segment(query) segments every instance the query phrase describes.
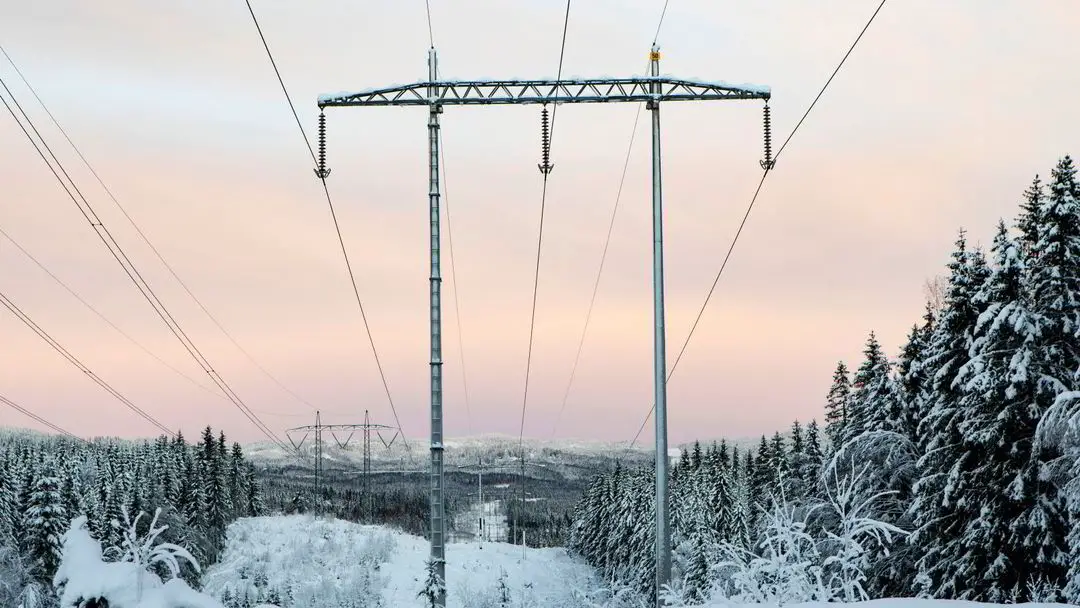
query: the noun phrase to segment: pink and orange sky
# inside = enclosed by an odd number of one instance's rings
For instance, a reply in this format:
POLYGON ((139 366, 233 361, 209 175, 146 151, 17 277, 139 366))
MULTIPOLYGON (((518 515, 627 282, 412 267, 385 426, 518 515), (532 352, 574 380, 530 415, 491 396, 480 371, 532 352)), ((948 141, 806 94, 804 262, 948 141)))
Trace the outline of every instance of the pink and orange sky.
MULTIPOLYGON (((941 273, 960 225, 985 243, 1000 216, 1012 217, 1025 185, 1080 143, 1076 39, 1080 9, 1072 0, 912 0, 888 3, 769 177, 742 241, 669 388, 671 440, 756 434, 822 415, 822 400, 838 358, 854 365, 871 328, 893 355, 924 305, 923 280, 941 273)), ((348 282, 321 189, 243 2, 0 0, 0 41, 157 248, 234 337, 282 382, 325 411, 328 422, 392 419, 348 282)), ((447 436, 519 430, 539 198, 539 107, 448 108, 442 120, 471 414, 466 416, 451 282, 444 281, 447 436)), ((422 108, 372 108, 329 111, 329 180, 387 377, 408 436, 423 437, 428 429, 426 114, 422 108)), ((566 388, 636 110, 627 106, 565 106, 558 112, 525 435, 549 438, 566 388)), ((662 72, 680 76, 770 85, 776 138, 786 136, 878 3, 873 0, 671 1, 660 35, 662 72)), ((675 357, 761 173, 760 102, 669 104, 663 109, 669 354, 675 357)), ((641 121, 592 325, 558 436, 626 441, 634 434, 651 400, 651 316, 648 122, 641 121)), ((318 94, 420 80, 426 75, 427 30, 423 1, 253 2, 305 126, 314 131, 318 94)), ((131 284, 7 114, 0 116, 0 226, 116 324, 161 357, 201 381, 202 374, 131 284)), ((245 442, 261 437, 234 407, 178 378, 92 314, 0 237, 0 290, 93 370, 162 422, 192 435, 208 422, 245 442)), ((431 1, 442 74, 450 78, 554 77, 562 24, 563 2, 431 1)), ((270 382, 222 335, 173 281, 77 160, 6 62, 0 74, 28 109, 98 212, 176 317, 224 377, 275 431, 310 422, 310 410, 270 382)), ((113 400, 5 311, 0 317, 0 393, 77 434, 150 435, 154 429, 113 400)), ((629 75, 641 72, 663 2, 659 0, 610 0, 573 3, 563 75, 629 75)), ((5 408, 0 425, 33 425, 5 408)))

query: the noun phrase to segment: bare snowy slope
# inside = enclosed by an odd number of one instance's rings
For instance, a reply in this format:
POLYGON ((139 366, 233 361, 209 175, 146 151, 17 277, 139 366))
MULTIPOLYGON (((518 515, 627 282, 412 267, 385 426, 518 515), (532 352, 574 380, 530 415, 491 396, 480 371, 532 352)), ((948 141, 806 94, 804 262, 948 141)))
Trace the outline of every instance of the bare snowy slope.
MULTIPOLYGON (((203 590, 229 606, 234 599, 242 604, 245 597, 255 602, 276 599, 285 608, 358 608, 378 606, 411 607, 424 605, 418 595, 424 582, 429 545, 424 539, 383 528, 308 516, 285 516, 240 519, 229 527, 226 548, 219 563, 206 571, 203 590)), ((591 568, 569 557, 564 549, 527 549, 505 544, 460 543, 447 546, 448 606, 478 608, 498 605, 503 593, 509 594, 515 606, 521 606, 522 596, 530 606, 571 608, 588 605, 581 601, 598 587, 591 568)))

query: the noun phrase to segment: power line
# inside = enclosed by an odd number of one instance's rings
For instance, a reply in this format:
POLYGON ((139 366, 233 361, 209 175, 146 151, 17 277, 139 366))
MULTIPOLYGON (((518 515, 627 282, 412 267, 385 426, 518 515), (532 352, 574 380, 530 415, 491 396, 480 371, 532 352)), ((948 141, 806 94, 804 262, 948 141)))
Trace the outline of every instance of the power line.
MULTIPOLYGON (((326 176, 319 174, 320 179, 349 277, 352 289, 360 311, 366 334, 372 350, 383 388, 387 398, 397 426, 402 427, 378 353, 363 305, 335 209, 326 180, 326 176)), ((299 118, 294 104, 284 82, 253 9, 250 0, 245 0, 248 9, 282 90, 312 160, 318 165, 319 163, 307 134, 299 118)), ((409 445, 405 434, 402 430, 402 440, 408 450, 409 445)))
POLYGON ((0 394, 0 402, 45 426, 50 429, 60 434, 85 443, 87 441, 69 432, 55 424, 50 422, 15 402, 0 394))
MULTIPOLYGON (((611 238, 632 151, 641 112, 645 104, 640 102, 637 108, 624 163, 602 250, 601 258, 589 303, 583 328, 567 385, 552 431, 552 438, 556 434, 564 412, 575 379, 588 329, 592 316, 611 238)), ((665 0, 652 43, 654 47, 658 39, 670 0, 665 0)), ((646 74, 648 71, 648 63, 646 63, 646 74)))
POLYGON ((7 100, 0 94, 0 99, 68 196, 76 205, 82 215, 90 224, 96 234, 154 310, 192 357, 237 408, 265 435, 282 448, 287 449, 286 445, 256 416, 224 380, 184 331, 137 269, 72 179, 3 79, 0 77, 0 83, 38 140, 28 130, 7 100))
MULTIPOLYGON (((134 229, 138 235, 187 294, 210 320, 237 349, 264 375, 280 388, 298 401, 315 410, 315 406, 285 385, 250 354, 217 319, 187 285, 137 224, 68 134, 6 51, 0 45, 0 51, 11 65, 17 74, 59 131, 111 200, 134 229)), ((220 398, 221 395, 211 392, 220 398)))
POLYGON ((0 227, 0 236, 4 237, 21 252, 59 285, 104 322, 134 345, 185 380, 204 391, 216 397, 224 399, 224 397, 164 360, 115 324, 96 308, 82 297, 34 256, 9 234, 0 227))
MULTIPOLYGON (((539 275, 540 270, 548 180, 552 166, 548 163, 548 153, 554 134, 555 120, 558 104, 554 105, 552 112, 551 132, 543 132, 546 141, 543 142, 544 159, 540 169, 543 176, 539 223, 534 273, 525 376, 519 434, 521 509, 523 512, 526 502, 525 477, 525 453, 523 441, 535 327, 535 322, 539 275)), ((571 0, 567 0, 560 50, 556 81, 560 80, 563 66, 571 0)), ((546 106, 542 115, 542 121, 546 121, 546 106)), ((522 548, 525 549, 525 539, 522 535, 522 548)), ((547 125, 542 122, 542 127, 547 125)))
POLYGON ((579 364, 588 328, 591 320, 606 259, 626 177, 629 163, 643 104, 638 104, 634 122, 620 179, 602 251, 601 258, 589 303, 583 328, 568 382, 556 420, 552 430, 552 437, 554 437, 562 418, 579 364))
POLYGON ((451 271, 450 280, 454 295, 454 304, 455 318, 458 337, 458 345, 465 404, 469 434, 472 434, 473 428, 471 414, 470 395, 468 386, 464 352, 459 295, 452 234, 451 216, 447 193, 447 173, 445 161, 445 155, 441 129, 439 130, 439 140, 440 165, 442 169, 442 188, 441 199, 446 215, 446 219, 448 242, 448 252, 451 271))
POLYGON ((670 0, 665 0, 654 38, 652 45, 656 45, 659 35, 666 13, 668 6, 670 0))
MULTIPOLYGON (((523 440, 533 345, 534 339, 536 306, 537 300, 539 272, 541 260, 546 199, 549 172, 542 169, 543 180, 538 235, 536 250, 536 259, 534 274, 525 377, 519 435, 519 448, 521 452, 522 468, 524 470, 524 453, 523 440)), ((568 27, 568 23, 571 0, 567 0, 556 81, 561 79, 568 27)), ((552 125, 548 145, 553 141, 555 121, 555 115, 558 105, 556 104, 552 114, 552 125)))
POLYGON ((98 376, 29 317, 2 292, 0 292, 0 303, 73 365, 106 391, 139 416, 162 431, 169 435, 175 435, 175 433, 155 418, 137 406, 98 376))
MULTIPOLYGON (((669 380, 682 357, 696 329, 722 275, 727 265, 736 244, 742 233, 751 212, 762 189, 764 182, 780 155, 787 146, 847 60, 884 5, 887 0, 882 0, 809 106, 795 126, 786 138, 774 157, 774 164, 766 167, 745 212, 719 269, 708 291, 705 299, 677 356, 668 375, 669 380)), ((628 451, 634 445, 644 429, 655 408, 655 403, 649 409, 642 423, 634 437, 627 446, 628 451)))
POLYGON ((430 4, 430 0, 425 0, 426 14, 427 18, 427 22, 429 34, 429 42, 430 48, 434 48, 434 43, 431 12, 430 4))

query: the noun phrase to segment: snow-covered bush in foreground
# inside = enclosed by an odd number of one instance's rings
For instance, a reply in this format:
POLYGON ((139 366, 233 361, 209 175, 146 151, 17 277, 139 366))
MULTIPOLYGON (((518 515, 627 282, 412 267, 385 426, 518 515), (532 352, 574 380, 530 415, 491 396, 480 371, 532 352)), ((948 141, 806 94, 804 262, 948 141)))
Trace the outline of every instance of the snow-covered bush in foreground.
POLYGON ((173 574, 178 571, 177 556, 195 561, 181 549, 162 545, 155 547, 151 544, 162 529, 152 527, 146 540, 139 540, 132 523, 122 555, 127 561, 105 562, 100 543, 91 536, 86 526, 86 516, 74 519, 69 529, 64 535, 61 562, 53 581, 60 594, 60 607, 65 608, 82 608, 92 602, 107 601, 108 608, 223 608, 219 602, 190 588, 183 580, 174 577, 165 583, 155 574, 146 570, 149 564, 163 562, 173 574))
POLYGON ((772 509, 764 515, 764 528, 761 539, 756 546, 760 553, 724 541, 718 546, 719 559, 713 569, 717 582, 716 593, 740 604, 766 604, 781 605, 812 601, 828 601, 830 595, 823 581, 823 560, 815 540, 808 532, 805 517, 797 518, 794 507, 774 501, 772 509))
POLYGON ((870 552, 879 548, 886 551, 894 536, 905 535, 905 531, 869 516, 870 508, 885 492, 861 499, 858 492, 866 468, 859 473, 842 477, 835 473, 825 486, 827 502, 815 505, 798 517, 798 508, 774 500, 772 510, 764 514, 761 538, 750 550, 725 541, 715 548, 713 598, 722 597, 737 603, 784 605, 807 602, 853 602, 869 599, 864 587, 870 552), (808 529, 807 521, 816 511, 829 510, 836 529, 823 529, 817 539, 808 529))
POLYGON ((835 468, 832 469, 832 483, 823 484, 829 502, 819 506, 827 507, 838 522, 836 530, 825 530, 826 537, 822 545, 827 556, 822 565, 825 576, 825 586, 830 596, 830 601, 856 602, 870 599, 864 587, 867 577, 872 551, 880 548, 887 555, 894 536, 903 536, 909 533, 893 525, 876 519, 870 516, 874 502, 893 493, 885 490, 864 498, 859 491, 869 467, 865 467, 857 474, 841 477, 835 468))

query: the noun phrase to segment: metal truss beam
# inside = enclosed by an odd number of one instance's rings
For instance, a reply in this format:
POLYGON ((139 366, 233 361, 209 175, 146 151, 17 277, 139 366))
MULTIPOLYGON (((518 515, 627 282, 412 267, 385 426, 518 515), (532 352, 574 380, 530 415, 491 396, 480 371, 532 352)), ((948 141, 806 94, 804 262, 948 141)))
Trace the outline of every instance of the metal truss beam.
POLYGON ((639 102, 664 101, 770 99, 771 93, 769 87, 706 82, 658 76, 650 77, 555 80, 497 80, 420 82, 370 90, 322 95, 318 100, 319 107, 375 106, 482 105, 517 104, 639 102))

